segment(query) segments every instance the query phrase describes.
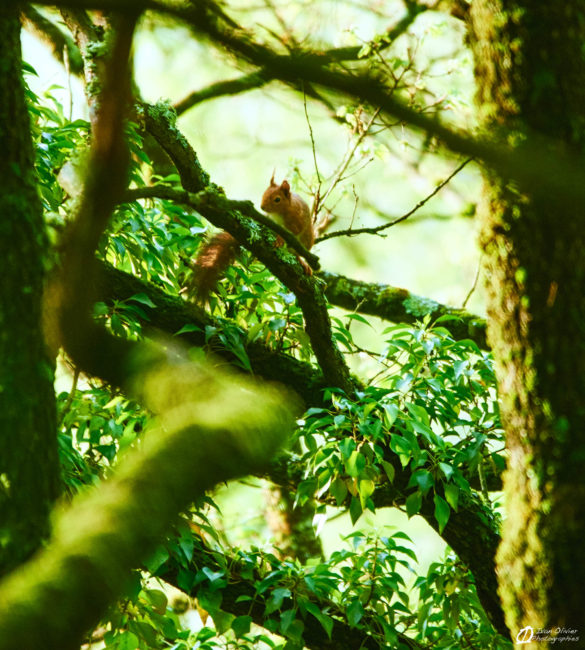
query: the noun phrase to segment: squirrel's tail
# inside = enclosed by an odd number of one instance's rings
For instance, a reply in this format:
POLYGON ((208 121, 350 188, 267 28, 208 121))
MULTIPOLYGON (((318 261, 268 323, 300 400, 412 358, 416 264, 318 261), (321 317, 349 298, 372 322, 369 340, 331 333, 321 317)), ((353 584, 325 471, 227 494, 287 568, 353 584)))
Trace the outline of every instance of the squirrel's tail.
POLYGON ((238 243, 228 232, 222 231, 211 238, 200 250, 194 263, 195 274, 191 286, 191 292, 196 301, 202 303, 206 301, 210 293, 215 287, 226 270, 235 259, 240 247, 238 243))

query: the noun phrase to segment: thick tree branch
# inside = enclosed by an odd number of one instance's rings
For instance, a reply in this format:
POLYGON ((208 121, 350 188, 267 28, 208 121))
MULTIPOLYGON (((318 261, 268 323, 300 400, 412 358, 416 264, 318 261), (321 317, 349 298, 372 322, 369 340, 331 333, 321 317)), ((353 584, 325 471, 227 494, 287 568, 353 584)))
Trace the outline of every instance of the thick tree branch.
MULTIPOLYGON (((335 618, 330 638, 315 617, 309 615, 304 619, 303 642, 305 647, 315 650, 379 650, 385 645, 383 640, 364 634, 365 630, 377 628, 367 610, 358 627, 352 627, 340 618, 335 618)), ((270 592, 258 593, 253 584, 254 580, 259 580, 260 576, 256 573, 253 580, 249 579, 250 570, 233 556, 228 564, 230 573, 226 576, 228 584, 222 590, 222 610, 237 616, 251 616, 254 623, 262 627, 266 626, 267 618, 265 610, 269 602, 270 592)), ((191 564, 190 570, 194 575, 202 567, 207 567, 214 571, 225 572, 225 564, 219 564, 207 549, 196 548, 191 564)), ((180 582, 178 575, 180 568, 174 562, 170 562, 156 575, 166 582, 179 588, 180 582)), ((322 610, 330 613, 338 612, 339 606, 334 602, 316 598, 314 594, 303 593, 322 610)), ((397 633, 398 638, 405 647, 414 650, 424 650, 427 646, 421 644, 401 633, 397 633)), ((280 615, 278 610, 268 617, 278 622, 280 615)), ((189 594, 193 597, 197 598, 197 587, 189 594)), ((293 597, 299 596, 294 589, 293 597)), ((276 571, 279 566, 273 566, 276 571)))
MULTIPOLYGON (((146 294, 156 307, 141 305, 148 318, 139 320, 145 330, 154 330, 154 335, 158 331, 167 336, 175 336, 186 324, 193 325, 201 329, 180 334, 176 338, 189 346, 208 347, 216 354, 231 363, 235 362, 235 356, 216 339, 206 340, 205 329, 208 325, 221 330, 221 324, 217 322, 201 308, 178 297, 171 296, 152 284, 144 281, 104 263, 100 263, 99 287, 95 298, 108 304, 114 301, 127 300, 138 294, 146 294)), ((323 405, 323 391, 327 386, 322 374, 318 372, 311 366, 283 353, 273 351, 261 342, 247 342, 244 339, 243 344, 254 374, 268 380, 280 382, 296 392, 304 400, 306 407, 323 405)))
POLYGON ((217 370, 174 359, 175 373, 165 368, 149 377, 149 386, 141 391, 151 408, 163 407, 157 429, 148 433, 137 451, 126 457, 113 478, 89 493, 75 499, 73 504, 57 521, 50 545, 32 561, 10 576, 0 586, 0 650, 19 648, 79 648, 82 635, 99 620, 106 608, 127 586, 131 570, 147 559, 179 512, 219 481, 258 471, 274 453, 294 424, 289 400, 275 390, 257 385, 247 379, 222 374, 217 370))
POLYGON ((396 323, 414 323, 429 313, 433 319, 446 316, 452 319, 446 322, 445 326, 456 340, 469 339, 475 341, 480 348, 487 349, 486 332, 486 320, 465 310, 443 305, 428 298, 415 295, 406 290, 390 286, 354 280, 343 276, 321 271, 318 276, 325 281, 325 294, 330 303, 351 311, 374 316, 396 323))

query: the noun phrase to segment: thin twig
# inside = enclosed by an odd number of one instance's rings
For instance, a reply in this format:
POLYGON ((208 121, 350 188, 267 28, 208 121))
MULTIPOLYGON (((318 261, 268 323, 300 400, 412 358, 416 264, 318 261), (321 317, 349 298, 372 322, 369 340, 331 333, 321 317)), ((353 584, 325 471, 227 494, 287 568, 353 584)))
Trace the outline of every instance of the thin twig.
MULTIPOLYGON (((368 133, 374 121, 380 112, 379 108, 374 111, 374 112, 369 120, 348 151, 344 159, 338 168, 329 187, 320 201, 320 205, 324 204, 331 193, 335 188, 342 178, 354 155, 357 149, 368 133)), ((318 205, 315 212, 317 215, 319 206, 318 205)))
POLYGON ((310 137, 311 141, 314 164, 318 182, 318 194, 320 194, 321 182, 321 178, 318 166, 316 154, 316 148, 313 131, 307 108, 306 94, 303 88, 303 96, 304 110, 307 123, 309 130, 310 137))
POLYGON ((474 158, 468 158, 462 163, 443 181, 427 196, 416 204, 410 211, 386 224, 374 227, 367 227, 356 229, 350 229, 335 231, 322 236, 316 241, 319 242, 335 237, 346 236, 352 236, 360 234, 376 234, 406 220, 414 214, 432 198, 446 185, 451 181, 453 177, 461 171, 474 158))
POLYGON ((465 309, 469 300, 477 287, 481 271, 482 261, 482 254, 480 256, 477 267, 473 284, 464 300, 462 304, 462 309, 465 309))

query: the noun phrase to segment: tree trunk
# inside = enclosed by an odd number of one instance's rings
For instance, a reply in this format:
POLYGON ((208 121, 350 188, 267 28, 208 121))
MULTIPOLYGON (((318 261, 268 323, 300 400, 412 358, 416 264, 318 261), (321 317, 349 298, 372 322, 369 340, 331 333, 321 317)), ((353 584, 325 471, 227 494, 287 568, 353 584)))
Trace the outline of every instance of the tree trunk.
MULTIPOLYGON (((498 559, 500 593, 513 639, 522 628, 578 628, 585 635, 583 604, 585 576, 582 548, 585 537, 585 485, 583 478, 585 455, 585 300, 585 207, 562 196, 546 195, 535 186, 521 193, 513 183, 489 176, 487 195, 482 212, 482 244, 486 254, 488 285, 488 335, 497 363, 503 417, 508 437, 509 462, 505 480, 507 514, 498 559)), ((490 135, 519 147, 544 149, 550 157, 582 156, 585 119, 585 2, 581 0, 536 3, 529 0, 473 0, 471 7, 471 40, 475 55, 479 105, 483 126, 490 135)))
POLYGON ((35 186, 32 145, 21 70, 18 9, 0 7, 0 259, 2 263, 2 281, 0 285, 0 575, 11 570, 34 552, 47 535, 49 527, 48 515, 58 492, 59 482, 56 435, 55 402, 53 388, 53 366, 44 344, 41 311, 46 243, 41 207, 35 186))

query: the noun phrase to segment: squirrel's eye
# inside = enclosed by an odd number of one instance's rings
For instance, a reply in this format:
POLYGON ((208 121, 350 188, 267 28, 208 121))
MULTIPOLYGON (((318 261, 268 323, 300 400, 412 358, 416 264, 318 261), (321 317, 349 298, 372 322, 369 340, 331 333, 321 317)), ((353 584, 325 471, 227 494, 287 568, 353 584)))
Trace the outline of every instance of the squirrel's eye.
POLYGON ((275 197, 274 201, 275 203, 279 203, 281 199, 281 198, 277 196, 278 197, 275 197))

